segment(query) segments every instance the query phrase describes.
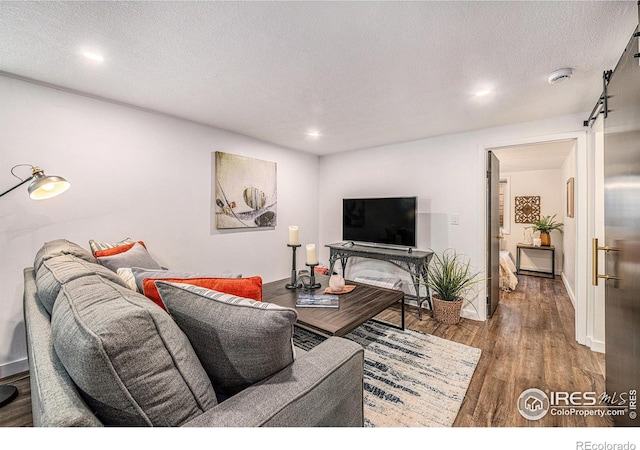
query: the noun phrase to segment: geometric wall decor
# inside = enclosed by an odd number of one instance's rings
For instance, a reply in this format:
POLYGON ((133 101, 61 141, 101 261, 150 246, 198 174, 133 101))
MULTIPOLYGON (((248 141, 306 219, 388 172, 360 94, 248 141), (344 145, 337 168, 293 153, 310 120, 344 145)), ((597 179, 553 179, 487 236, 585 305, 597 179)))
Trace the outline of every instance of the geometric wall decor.
POLYGON ((220 152, 215 152, 215 207, 216 229, 276 227, 277 222, 277 168, 276 163, 220 152))
POLYGON ((540 196, 515 196, 515 223, 524 223, 528 224, 540 219, 540 196))

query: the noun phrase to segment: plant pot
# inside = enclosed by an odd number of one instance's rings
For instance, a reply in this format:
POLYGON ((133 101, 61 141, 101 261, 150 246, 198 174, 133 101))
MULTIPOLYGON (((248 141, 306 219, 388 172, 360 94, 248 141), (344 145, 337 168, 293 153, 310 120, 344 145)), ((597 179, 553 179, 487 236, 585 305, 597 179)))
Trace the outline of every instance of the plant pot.
POLYGON ((551 245, 551 241, 550 234, 546 232, 542 232, 541 230, 540 234, 541 244, 543 246, 549 246, 551 245))
POLYGON ((439 322, 445 324, 457 324, 460 320, 460 314, 463 303, 463 298, 455 301, 446 301, 439 298, 436 293, 432 295, 433 313, 433 317, 439 322))

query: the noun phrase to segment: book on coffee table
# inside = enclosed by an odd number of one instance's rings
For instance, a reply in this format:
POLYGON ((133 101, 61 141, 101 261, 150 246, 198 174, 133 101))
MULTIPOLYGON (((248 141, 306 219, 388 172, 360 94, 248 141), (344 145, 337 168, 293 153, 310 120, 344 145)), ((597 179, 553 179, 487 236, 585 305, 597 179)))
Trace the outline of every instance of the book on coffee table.
POLYGON ((296 302, 296 307, 314 307, 335 308, 339 307, 339 295, 315 294, 298 294, 296 302))

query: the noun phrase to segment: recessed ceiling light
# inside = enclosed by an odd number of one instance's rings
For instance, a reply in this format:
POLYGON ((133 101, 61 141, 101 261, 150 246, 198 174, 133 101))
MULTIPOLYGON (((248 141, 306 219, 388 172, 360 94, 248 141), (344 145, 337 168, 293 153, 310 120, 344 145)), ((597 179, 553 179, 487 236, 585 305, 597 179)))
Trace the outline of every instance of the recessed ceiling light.
POLYGON ((315 138, 319 138, 321 135, 319 131, 315 130, 311 130, 306 133, 306 134, 308 137, 315 138))
POLYGON ((104 57, 101 55, 97 53, 91 52, 83 52, 82 54, 88 59, 89 59, 96 62, 102 62, 104 61, 104 57))
POLYGON ((491 93, 493 91, 490 89, 484 89, 476 92, 475 95, 476 96, 480 97, 485 96, 491 93))

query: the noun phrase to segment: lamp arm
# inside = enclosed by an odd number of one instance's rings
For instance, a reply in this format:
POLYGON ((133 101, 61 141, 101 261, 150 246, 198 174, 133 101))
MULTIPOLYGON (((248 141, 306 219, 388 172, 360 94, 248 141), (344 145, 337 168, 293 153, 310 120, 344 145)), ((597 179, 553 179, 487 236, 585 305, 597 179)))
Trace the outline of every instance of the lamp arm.
POLYGON ((26 183, 32 180, 33 178, 33 176, 30 177, 22 181, 18 184, 11 188, 1 194, 0 193, 0 197, 1 197, 16 189, 26 183))

